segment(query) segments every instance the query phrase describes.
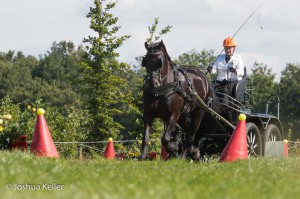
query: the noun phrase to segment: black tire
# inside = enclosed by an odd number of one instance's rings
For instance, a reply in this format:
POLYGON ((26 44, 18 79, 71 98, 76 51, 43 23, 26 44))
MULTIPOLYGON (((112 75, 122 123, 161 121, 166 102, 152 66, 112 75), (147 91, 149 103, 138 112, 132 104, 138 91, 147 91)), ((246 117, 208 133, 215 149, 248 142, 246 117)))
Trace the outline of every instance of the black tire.
POLYGON ((279 128, 275 125, 273 124, 271 124, 267 126, 265 133, 265 137, 266 141, 274 141, 272 142, 278 141, 282 141, 283 139, 280 132, 279 128))
POLYGON ((249 123, 246 124, 247 139, 248 151, 248 157, 253 157, 262 156, 262 141, 259 129, 258 128, 254 123, 249 122, 249 123))

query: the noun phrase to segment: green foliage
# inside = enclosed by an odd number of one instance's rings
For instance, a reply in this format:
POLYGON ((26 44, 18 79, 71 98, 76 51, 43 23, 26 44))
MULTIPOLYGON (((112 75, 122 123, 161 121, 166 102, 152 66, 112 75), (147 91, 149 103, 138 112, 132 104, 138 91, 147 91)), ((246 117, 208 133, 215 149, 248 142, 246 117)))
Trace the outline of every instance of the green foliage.
POLYGON ((125 105, 120 103, 120 107, 122 111, 122 114, 117 115, 114 119, 124 126, 124 129, 121 129, 117 139, 121 140, 124 139, 136 139, 139 134, 140 134, 143 127, 142 115, 143 111, 142 92, 143 77, 141 73, 140 72, 136 72, 132 70, 129 70, 121 76, 125 79, 126 79, 126 83, 127 87, 126 88, 125 93, 132 93, 132 99, 129 104, 125 105))
POLYGON ((1 122, 0 127, 0 148, 3 149, 8 149, 8 148, 12 142, 13 143, 16 139, 18 137, 21 135, 30 135, 30 138, 32 138, 32 134, 34 130, 34 126, 35 122, 34 119, 35 113, 33 112, 37 109, 31 107, 22 111, 19 104, 13 104, 10 98, 7 96, 1 100, 0 111, 0 118, 1 122))
POLYGON ((81 57, 84 52, 80 45, 77 50, 72 42, 63 41, 58 43, 54 42, 52 45, 50 52, 39 60, 39 63, 36 67, 32 72, 32 76, 35 81, 41 83, 35 87, 37 91, 34 97, 36 98, 42 99, 44 103, 47 103, 52 106, 64 109, 70 106, 80 106, 83 98, 80 93, 80 86, 79 82, 81 65, 80 66, 81 57))
POLYGON ((63 41, 59 43, 54 42, 50 52, 47 55, 41 56, 39 60, 32 56, 25 57, 21 51, 16 54, 12 51, 0 54, 0 99, 9 94, 12 101, 16 103, 29 103, 38 99, 42 99, 44 103, 48 103, 50 105, 61 109, 62 110, 70 106, 80 105, 83 97, 80 95, 78 78, 80 77, 80 67, 79 63, 81 59, 81 55, 82 51, 80 47, 76 50, 73 43, 63 41))
POLYGON ((92 132, 91 137, 99 139, 106 139, 110 137, 116 138, 123 126, 119 122, 114 120, 115 116, 123 113, 119 106, 121 102, 125 107, 129 104, 131 97, 130 93, 124 93, 127 89, 126 80, 120 76, 130 68, 126 63, 119 63, 116 59, 118 56, 117 50, 129 36, 127 35, 119 37, 115 36, 120 27, 115 25, 119 19, 113 16, 109 11, 115 7, 116 3, 108 3, 104 5, 105 0, 94 0, 95 8, 90 8, 90 12, 86 16, 91 20, 90 27, 95 32, 97 36, 94 37, 90 36, 84 39, 84 43, 88 44, 86 48, 88 52, 84 58, 82 63, 84 76, 82 81, 85 95, 87 96, 87 106, 92 118, 92 132))
POLYGON ((25 57, 22 52, 19 52, 15 55, 13 51, 10 51, 6 54, 1 54, 0 57, 1 62, 0 67, 0 99, 7 95, 9 95, 14 102, 25 102, 31 101, 32 96, 33 96, 35 91, 32 85, 34 85, 34 80, 32 79, 31 72, 36 66, 38 64, 38 60, 33 56, 29 56, 25 57))
POLYGON ((251 70, 252 70, 252 74, 248 76, 251 81, 254 88, 252 92, 252 98, 253 112, 259 112, 263 113, 265 112, 266 102, 268 97, 272 94, 276 94, 276 85, 274 81, 276 75, 272 73, 272 69, 267 66, 262 64, 254 63, 254 64, 251 70))
MULTIPOLYGON (((187 52, 180 55, 179 55, 178 59, 175 59, 174 62, 180 65, 190 67, 196 67, 203 71, 204 72, 206 72, 207 67, 211 65, 215 61, 216 57, 215 52, 212 50, 206 50, 204 49, 200 52, 199 52, 194 49, 192 50, 187 52)), ((215 78, 217 76, 215 75, 207 74, 208 78, 211 80, 215 78)))
MULTIPOLYGON (((22 108, 21 104, 13 104, 9 97, 6 97, 1 100, 0 113, 0 134, 0 149, 7 149, 16 139, 18 137, 22 135, 26 135, 28 141, 32 141, 36 122, 37 120, 37 116, 36 112, 38 108, 44 108, 46 111, 45 117, 53 140, 56 142, 74 142, 85 141, 87 136, 87 131, 89 124, 89 118, 88 114, 80 109, 78 110, 72 107, 66 111, 66 115, 63 115, 58 111, 50 107, 49 108, 44 105, 39 101, 27 104, 26 108, 22 108)), ((58 151, 62 157, 68 157, 73 158, 77 157, 77 146, 68 144, 69 145, 58 145, 58 151)))
POLYGON ((160 38, 161 38, 161 36, 166 34, 171 31, 172 27, 173 26, 169 26, 169 25, 161 29, 157 36, 155 36, 157 29, 158 24, 159 22, 159 18, 155 18, 154 21, 154 23, 150 26, 152 27, 148 26, 149 34, 149 38, 146 39, 146 42, 150 44, 150 43, 154 43, 155 42, 160 38))
POLYGON ((204 49, 200 52, 199 52, 194 49, 192 50, 187 52, 180 55, 179 55, 178 59, 175 59, 174 62, 180 65, 188 66, 199 67, 202 69, 206 69, 207 67, 208 66, 212 64, 216 57, 213 50, 210 50, 208 51, 204 49))
POLYGON ((74 142, 74 144, 57 144, 57 149, 59 152, 60 156, 65 157, 72 158, 76 158, 78 154, 77 150, 78 144, 77 146, 76 142, 82 142, 87 140, 90 119, 88 113, 85 111, 71 107, 65 112, 67 113, 63 115, 58 111, 52 108, 47 109, 47 113, 45 115, 49 129, 51 133, 52 139, 56 142, 74 142))
POLYGON ((300 131, 299 133, 300 125, 300 72, 300 68, 299 64, 290 64, 290 62, 282 72, 282 74, 279 85, 279 89, 281 102, 281 112, 283 116, 282 119, 287 129, 291 128, 292 131, 296 133, 293 134, 293 139, 300 139, 300 131))

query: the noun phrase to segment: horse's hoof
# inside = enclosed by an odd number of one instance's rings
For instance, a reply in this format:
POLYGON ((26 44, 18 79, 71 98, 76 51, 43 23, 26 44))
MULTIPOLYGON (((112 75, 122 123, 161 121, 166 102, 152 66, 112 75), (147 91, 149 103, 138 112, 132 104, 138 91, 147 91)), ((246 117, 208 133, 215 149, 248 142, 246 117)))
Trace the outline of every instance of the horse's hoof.
POLYGON ((197 148, 192 146, 189 150, 188 153, 189 151, 189 155, 193 160, 197 161, 200 160, 201 154, 200 155, 200 150, 197 148))
POLYGON ((198 154, 194 154, 192 158, 194 161, 199 161, 201 156, 200 153, 196 153, 198 154))

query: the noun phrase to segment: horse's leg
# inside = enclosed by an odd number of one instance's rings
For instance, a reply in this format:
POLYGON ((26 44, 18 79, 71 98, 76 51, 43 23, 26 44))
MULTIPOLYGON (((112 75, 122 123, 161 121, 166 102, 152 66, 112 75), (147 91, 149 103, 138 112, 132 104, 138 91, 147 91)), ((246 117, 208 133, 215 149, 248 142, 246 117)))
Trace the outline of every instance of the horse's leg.
MULTIPOLYGON (((200 109, 200 110, 198 109, 194 111, 193 110, 191 119, 192 117, 191 123, 187 137, 186 144, 187 145, 184 154, 183 158, 185 159, 188 155, 189 156, 194 160, 199 160, 200 158, 200 151, 198 147, 198 142, 199 140, 194 138, 198 130, 205 113, 205 111, 200 109)), ((198 138, 198 136, 196 137, 198 138)))
POLYGON ((167 123, 166 124, 166 129, 164 135, 162 139, 162 143, 168 153, 172 153, 177 152, 178 148, 177 142, 172 142, 172 137, 175 137, 176 135, 176 125, 179 115, 180 114, 173 114, 169 119, 167 123))
POLYGON ((152 125, 153 119, 149 119, 151 120, 145 118, 145 116, 143 117, 144 123, 144 128, 142 142, 141 156, 140 158, 141 160, 146 159, 147 150, 149 141, 150 131, 152 125))

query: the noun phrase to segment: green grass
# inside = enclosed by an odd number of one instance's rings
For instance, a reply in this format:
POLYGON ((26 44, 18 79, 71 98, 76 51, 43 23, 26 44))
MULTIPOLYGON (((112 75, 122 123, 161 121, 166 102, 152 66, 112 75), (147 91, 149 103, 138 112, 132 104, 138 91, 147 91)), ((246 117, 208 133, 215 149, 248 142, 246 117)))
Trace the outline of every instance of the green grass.
POLYGON ((294 198, 300 195, 300 190, 298 186, 300 183, 300 157, 278 158, 259 158, 240 161, 236 161, 231 163, 220 163, 215 160, 205 163, 201 162, 193 163, 181 160, 161 161, 124 161, 100 159, 82 161, 63 159, 39 158, 29 154, 20 152, 0 152, 0 196, 7 199, 28 198, 103 198, 129 199, 136 198, 142 199, 173 198, 183 199, 202 198, 242 199, 253 198, 261 199, 294 198), (27 185, 40 185, 42 189, 43 183, 54 183, 63 185, 62 190, 17 190, 13 190, 15 185, 27 185), (13 187, 10 190, 6 188, 10 183, 13 187))

